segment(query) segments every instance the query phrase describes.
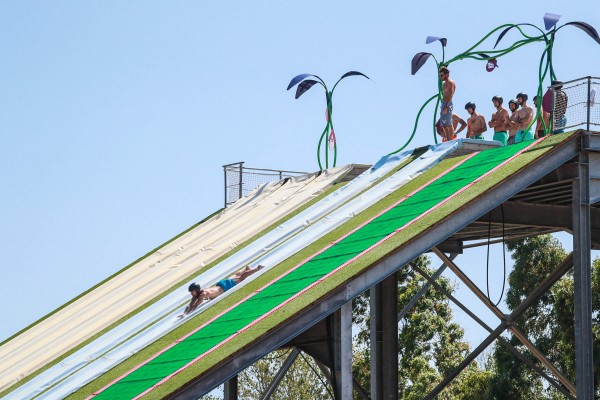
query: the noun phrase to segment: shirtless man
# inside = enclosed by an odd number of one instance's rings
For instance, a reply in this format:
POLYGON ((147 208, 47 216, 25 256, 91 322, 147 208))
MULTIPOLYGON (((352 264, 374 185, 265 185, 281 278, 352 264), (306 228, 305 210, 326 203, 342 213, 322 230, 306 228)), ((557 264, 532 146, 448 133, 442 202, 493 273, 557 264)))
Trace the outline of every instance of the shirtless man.
POLYGON ((227 279, 220 280, 216 285, 205 289, 201 289, 200 285, 194 282, 190 285, 188 289, 192 297, 190 303, 179 317, 186 315, 193 311, 205 300, 212 300, 230 289, 244 280, 251 275, 265 267, 260 264, 258 267, 254 268, 247 266, 233 274, 227 279))
POLYGON ((517 116, 518 104, 516 100, 511 99, 509 102, 509 110, 511 111, 511 115, 509 118, 508 124, 509 130, 509 136, 507 141, 507 145, 514 144, 515 142, 515 138, 518 131, 517 127, 513 127, 512 121, 516 120, 517 116))
MULTIPOLYGON (((454 131, 454 135, 453 140, 456 139, 458 134, 464 130, 468 126, 465 120, 461 118, 458 114, 453 113, 452 118, 452 126, 454 131), (460 126, 457 131, 458 124, 460 124, 460 126)), ((438 119, 436 126, 436 130, 439 135, 443 137, 442 142, 446 142, 448 141, 444 131, 441 125, 441 120, 438 119)))
POLYGON ((469 102, 464 106, 470 116, 467 121, 467 132, 466 136, 467 138, 484 140, 483 132, 487 131, 487 128, 485 118, 481 115, 476 113, 476 106, 474 102, 469 102))
POLYGON ((532 140, 534 137, 530 129, 530 125, 534 117, 534 112, 533 108, 529 106, 526 102, 528 98, 527 94, 521 92, 517 94, 517 102, 522 108, 515 112, 516 116, 513 120, 512 115, 511 117, 510 124, 512 128, 518 129, 515 138, 515 144, 526 140, 532 140))
POLYGON ((502 107, 503 102, 503 98, 499 96, 494 96, 492 99, 493 104, 497 111, 493 113, 491 119, 488 124, 488 126, 494 129, 494 133, 493 140, 501 142, 503 146, 507 146, 509 122, 509 114, 507 110, 502 107))
POLYGON ((545 127, 549 129, 549 125, 550 113, 545 111, 543 107, 542 101, 540 100, 538 96, 534 96, 533 101, 536 107, 539 111, 539 116, 538 114, 537 121, 535 131, 535 139, 540 138, 545 136, 546 132, 545 127))
POLYGON ((451 140, 455 137, 454 132, 454 128, 452 124, 452 119, 453 105, 452 100, 455 92, 456 86, 455 82, 449 77, 450 72, 448 68, 442 65, 439 70, 439 77, 442 82, 442 91, 443 97, 441 101, 441 113, 440 115, 441 125, 446 137, 446 140, 451 140))

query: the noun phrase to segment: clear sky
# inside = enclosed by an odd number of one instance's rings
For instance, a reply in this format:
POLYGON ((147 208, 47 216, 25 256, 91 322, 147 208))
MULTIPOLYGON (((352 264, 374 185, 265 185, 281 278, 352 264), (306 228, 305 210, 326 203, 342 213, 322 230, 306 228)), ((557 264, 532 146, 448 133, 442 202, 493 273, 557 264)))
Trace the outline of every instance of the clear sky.
MULTIPOLYGON (((301 73, 316 73, 331 84, 347 70, 360 70, 372 79, 348 78, 337 89, 333 100, 339 163, 372 163, 404 143, 411 132, 417 110, 436 90, 436 71, 430 62, 415 76, 410 76, 410 59, 419 51, 441 52, 438 44, 425 45, 426 35, 447 36, 449 57, 461 52, 493 28, 504 23, 531 22, 543 27, 542 15, 547 12, 563 15, 561 22, 583 20, 600 29, 600 16, 594 1, 461 2, 433 1, 404 2, 310 1, 298 3, 258 1, 201 2, 197 1, 3 2, 0 6, 1 66, 0 91, 0 249, 3 276, 0 282, 0 340, 7 338, 223 206, 223 164, 241 161, 252 167, 308 171, 316 170, 316 145, 324 123, 324 96, 316 87, 298 100, 285 88, 292 77, 301 73)), ((541 45, 533 45, 501 59, 497 71, 487 73, 482 62, 464 61, 450 66, 457 86, 455 109, 464 116, 463 104, 473 100, 488 119, 492 112, 491 96, 498 94, 507 100, 520 91, 535 92, 541 45)), ((555 66, 558 77, 564 80, 599 74, 600 46, 574 27, 561 30, 555 46, 555 66)), ((479 285, 486 285, 480 255, 457 259, 479 285)), ((433 143, 429 126, 422 125, 411 147, 433 143)), ((430 122, 433 109, 426 110, 426 120, 430 122)))

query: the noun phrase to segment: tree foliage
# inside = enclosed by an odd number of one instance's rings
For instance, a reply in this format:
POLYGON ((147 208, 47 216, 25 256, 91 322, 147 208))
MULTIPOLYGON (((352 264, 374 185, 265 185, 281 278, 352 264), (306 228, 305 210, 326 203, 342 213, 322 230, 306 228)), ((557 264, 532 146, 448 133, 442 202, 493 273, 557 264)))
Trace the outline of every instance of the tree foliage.
MULTIPOLYGON (((333 399, 325 378, 312 358, 301 355, 295 360, 270 399, 277 400, 298 400, 333 399)), ((289 354, 291 350, 277 350, 264 357, 240 374, 238 387, 240 399, 260 399, 267 389, 289 354)))
MULTIPOLYGON (((403 317, 399 322, 398 350, 399 360, 399 399, 420 399, 428 393, 469 354, 469 345, 464 339, 464 330, 453 321, 453 314, 446 295, 432 286, 424 295, 403 317)), ((354 375, 364 388, 369 388, 369 333, 368 292, 355 301, 355 321, 359 329, 355 342, 359 355, 355 356, 354 375)), ((485 393, 489 384, 489 374, 480 370, 475 362, 437 398, 444 399, 480 399, 481 393, 485 393)), ((408 266, 397 272, 398 292, 398 310, 402 310, 427 281, 408 266)), ((427 257, 420 257, 412 262, 431 276, 434 272, 427 257)), ((437 282, 443 290, 452 293, 455 289, 453 283, 442 276, 437 282)))

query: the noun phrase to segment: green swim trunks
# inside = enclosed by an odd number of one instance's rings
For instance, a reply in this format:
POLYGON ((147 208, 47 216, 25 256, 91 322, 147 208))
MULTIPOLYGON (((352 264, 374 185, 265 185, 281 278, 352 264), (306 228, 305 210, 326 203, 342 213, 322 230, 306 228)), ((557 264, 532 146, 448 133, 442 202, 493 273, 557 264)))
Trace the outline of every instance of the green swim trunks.
POLYGON ((525 141, 534 139, 534 137, 533 133, 529 130, 519 130, 516 135, 515 138, 515 143, 519 143, 525 141))
POLYGON ((474 135, 469 138, 471 139, 485 140, 485 138, 483 134, 478 134, 480 135, 474 135))
POLYGON ((507 144, 508 137, 508 133, 505 131, 494 132, 493 140, 501 142, 503 146, 506 146, 507 144))

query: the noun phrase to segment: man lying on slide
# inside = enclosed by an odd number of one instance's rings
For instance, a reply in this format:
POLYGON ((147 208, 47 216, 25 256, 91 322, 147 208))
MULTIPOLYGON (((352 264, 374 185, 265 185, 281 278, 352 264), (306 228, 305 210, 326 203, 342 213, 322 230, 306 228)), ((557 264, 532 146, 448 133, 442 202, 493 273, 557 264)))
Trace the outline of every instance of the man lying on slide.
POLYGON ((194 282, 190 285, 188 289, 192 297, 190 303, 186 308, 184 312, 180 317, 184 316, 195 310, 204 300, 212 300, 230 289, 244 280, 251 275, 265 267, 260 265, 255 268, 247 266, 233 274, 233 275, 226 279, 221 280, 214 286, 205 289, 201 289, 200 285, 194 282))

